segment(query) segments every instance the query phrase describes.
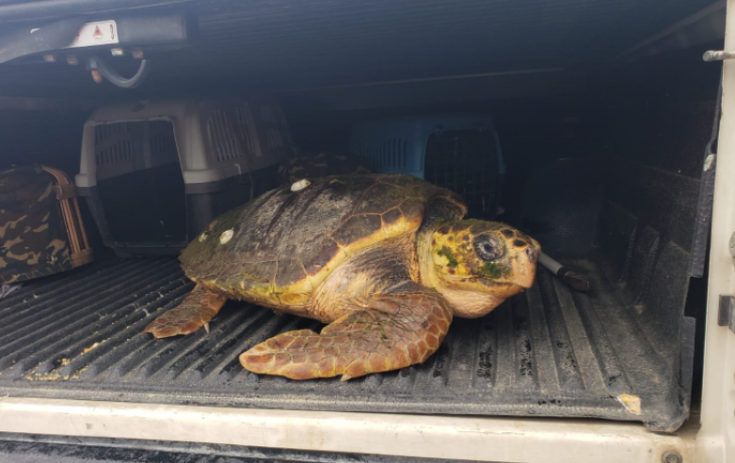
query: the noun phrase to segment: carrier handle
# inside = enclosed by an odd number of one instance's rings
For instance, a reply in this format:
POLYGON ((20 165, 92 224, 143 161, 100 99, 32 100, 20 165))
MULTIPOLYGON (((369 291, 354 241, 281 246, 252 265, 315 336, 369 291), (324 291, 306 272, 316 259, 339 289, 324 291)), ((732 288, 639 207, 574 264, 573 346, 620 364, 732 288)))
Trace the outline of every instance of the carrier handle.
POLYGON ((67 174, 60 170, 45 166, 40 166, 43 170, 53 176, 57 182, 56 191, 56 197, 59 201, 71 249, 70 257, 74 267, 91 262, 93 258, 93 256, 82 220, 77 198, 75 185, 71 182, 67 174))

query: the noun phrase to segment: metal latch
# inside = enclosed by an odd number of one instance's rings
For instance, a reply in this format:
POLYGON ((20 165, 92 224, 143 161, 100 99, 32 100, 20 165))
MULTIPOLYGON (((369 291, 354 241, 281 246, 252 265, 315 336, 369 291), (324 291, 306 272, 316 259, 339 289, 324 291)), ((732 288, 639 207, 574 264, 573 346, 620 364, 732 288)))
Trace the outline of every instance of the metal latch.
POLYGON ((703 60, 707 62, 718 61, 729 59, 735 57, 735 52, 731 52, 718 50, 710 50, 705 52, 703 56, 703 60))
POLYGON ((719 301, 718 322, 718 326, 727 326, 731 331, 735 332, 735 295, 730 294, 728 295, 720 295, 719 301))

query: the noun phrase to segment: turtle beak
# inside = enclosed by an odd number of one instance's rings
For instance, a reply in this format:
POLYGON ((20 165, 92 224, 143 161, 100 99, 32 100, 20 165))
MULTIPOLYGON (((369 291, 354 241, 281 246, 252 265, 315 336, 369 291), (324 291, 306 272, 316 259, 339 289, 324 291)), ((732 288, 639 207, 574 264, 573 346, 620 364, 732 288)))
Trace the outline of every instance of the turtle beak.
POLYGON ((515 283, 519 286, 525 289, 528 289, 532 287, 535 279, 535 266, 532 270, 521 276, 515 283))
POLYGON ((536 264, 539 258, 540 254, 540 252, 538 248, 533 246, 528 246, 530 247, 526 248, 525 252, 531 264, 536 264))
POLYGON ((527 289, 533 285, 535 279, 537 264, 541 254, 541 246, 535 239, 531 238, 531 244, 525 249, 524 253, 528 260, 528 264, 521 269, 519 285, 527 289))
POLYGON ((527 289, 532 287, 534 283, 537 267, 537 263, 541 253, 539 246, 534 243, 534 245, 529 246, 519 253, 516 266, 515 265, 514 273, 516 277, 514 283, 523 288, 527 289))

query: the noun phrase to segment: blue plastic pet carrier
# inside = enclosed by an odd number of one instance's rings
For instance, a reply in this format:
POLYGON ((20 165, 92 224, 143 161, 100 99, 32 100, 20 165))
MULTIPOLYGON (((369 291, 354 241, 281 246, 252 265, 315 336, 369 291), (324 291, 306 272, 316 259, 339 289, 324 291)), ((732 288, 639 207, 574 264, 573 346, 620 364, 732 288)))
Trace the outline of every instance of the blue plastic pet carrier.
POLYGON ((364 157, 375 172, 409 174, 454 191, 461 195, 469 205, 469 217, 492 218, 498 213, 503 176, 505 172, 499 140, 491 117, 483 114, 475 115, 447 115, 412 117, 366 122, 352 126, 350 153, 364 157))

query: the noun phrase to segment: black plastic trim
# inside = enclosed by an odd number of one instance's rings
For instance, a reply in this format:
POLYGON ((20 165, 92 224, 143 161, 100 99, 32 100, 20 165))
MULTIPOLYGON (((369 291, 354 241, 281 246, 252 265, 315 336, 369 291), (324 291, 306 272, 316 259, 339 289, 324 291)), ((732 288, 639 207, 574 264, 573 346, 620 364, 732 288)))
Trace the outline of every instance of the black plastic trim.
POLYGON ((712 134, 706 146, 705 151, 695 223, 694 234, 691 251, 690 275, 696 278, 700 278, 704 276, 712 215, 717 161, 716 144, 719 133, 719 124, 721 115, 722 81, 720 81, 715 108, 712 127, 712 134), (706 160, 712 155, 711 161, 706 160), (704 168, 708 163, 708 168, 704 168))

